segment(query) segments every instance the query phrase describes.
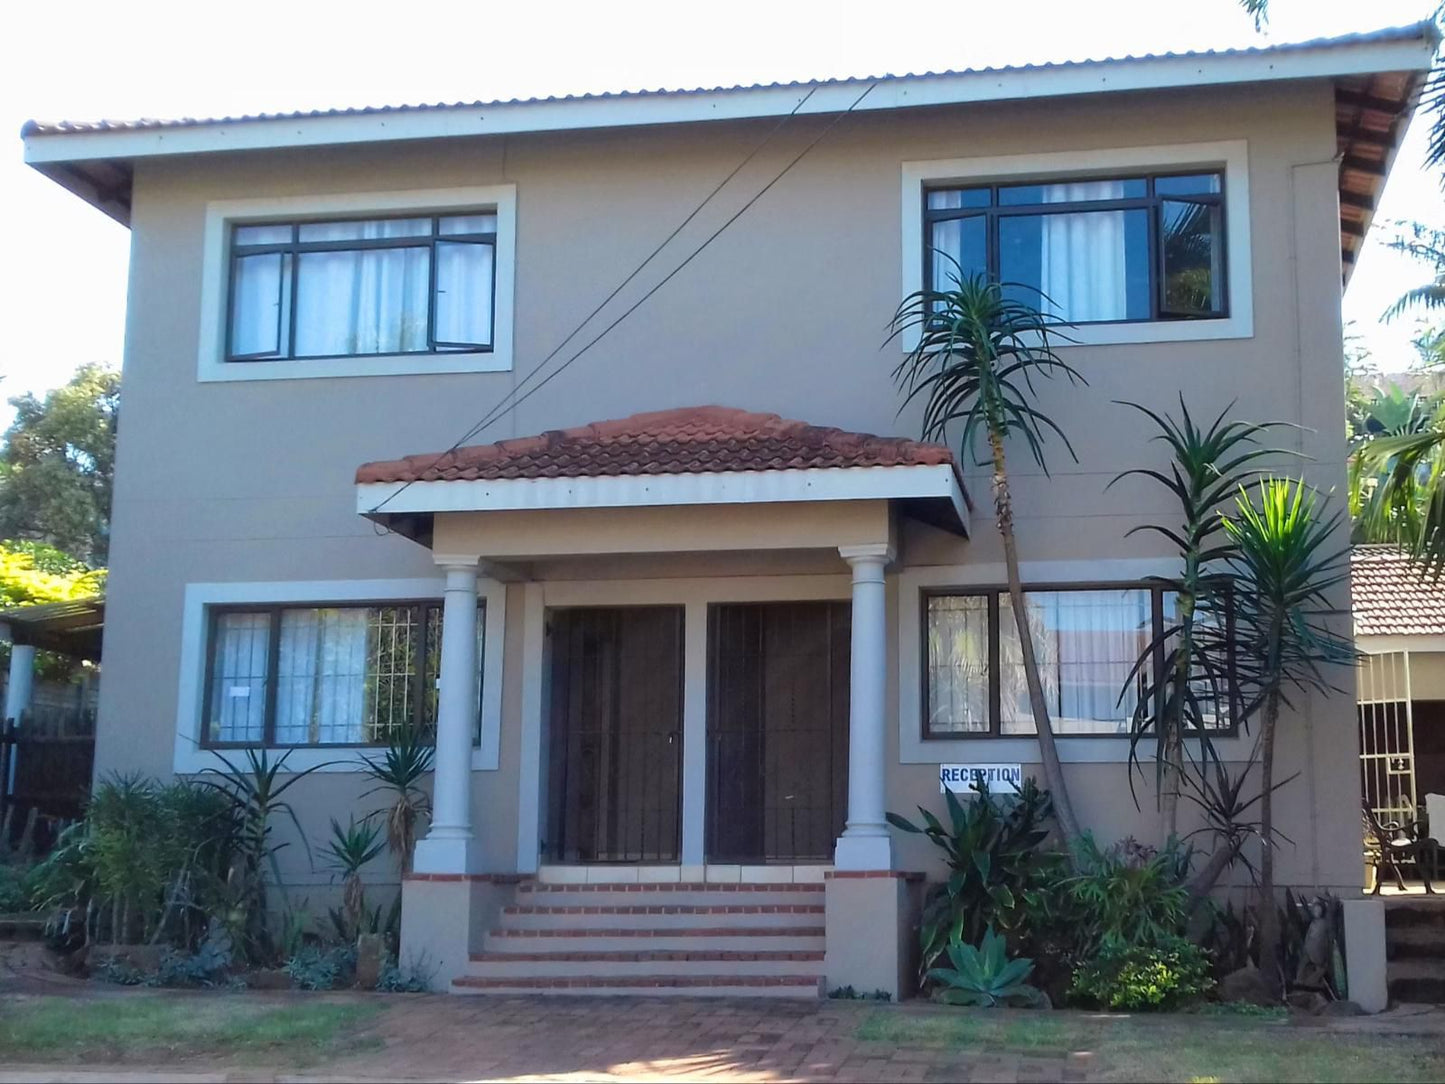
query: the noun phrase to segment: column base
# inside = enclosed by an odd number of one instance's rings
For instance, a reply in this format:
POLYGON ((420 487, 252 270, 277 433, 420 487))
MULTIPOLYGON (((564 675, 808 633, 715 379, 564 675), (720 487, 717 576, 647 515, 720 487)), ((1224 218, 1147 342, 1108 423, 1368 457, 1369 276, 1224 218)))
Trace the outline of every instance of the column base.
POLYGON ((1385 910, 1383 901, 1377 897, 1342 900, 1345 964, 1348 977, 1348 997, 1368 1013, 1383 1012, 1388 1006, 1388 997, 1385 910))
MULTIPOLYGON (((465 974, 469 962, 473 936, 473 885, 468 879, 459 877, 453 880, 404 879, 402 885, 402 907, 399 953, 399 966, 426 974, 432 991, 447 992, 453 979, 465 974)), ((419 841, 417 853, 419 858, 421 846, 419 841)))
POLYGON ((864 996, 885 991, 895 1002, 916 993, 916 929, 921 900, 921 880, 900 872, 873 871, 851 875, 836 870, 827 877, 825 893, 825 981, 827 991, 849 986, 864 996))
POLYGON ((473 867, 474 861, 475 840, 470 835, 460 836, 439 836, 432 834, 418 841, 414 852, 413 871, 419 874, 467 874, 477 872, 473 867))
POLYGON ((893 852, 891 838, 885 830, 881 835, 849 835, 847 831, 837 840, 834 859, 834 868, 838 870, 855 871, 868 871, 891 870, 893 866, 893 852))

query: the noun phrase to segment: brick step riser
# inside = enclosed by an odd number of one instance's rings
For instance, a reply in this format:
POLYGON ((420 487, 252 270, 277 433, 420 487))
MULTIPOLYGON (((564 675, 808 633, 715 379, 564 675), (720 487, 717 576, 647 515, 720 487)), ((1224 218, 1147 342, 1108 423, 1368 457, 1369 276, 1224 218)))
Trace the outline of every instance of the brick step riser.
POLYGON ((508 960, 490 959, 470 962, 465 972, 467 977, 488 978, 602 978, 656 976, 701 976, 725 978, 752 976, 821 975, 823 960, 779 959, 731 960, 646 959, 642 960, 508 960))
POLYGON ((679 911, 659 913, 616 911, 603 913, 591 912, 513 911, 505 909, 500 917, 500 926, 515 929, 565 930, 589 928, 684 929, 771 927, 793 927, 819 924, 822 920, 822 908, 802 913, 792 910, 743 912, 721 911, 679 911))
POLYGON ((517 892, 516 901, 519 905, 548 907, 645 906, 822 905, 824 896, 820 886, 763 886, 729 890, 711 886, 666 886, 662 891, 650 886, 543 886, 540 890, 528 885, 517 892))
POLYGON ((1409 939, 1394 937, 1388 937, 1386 951, 1387 959, 1433 959, 1445 962, 1445 940, 1435 939, 1409 939))
POLYGON ((1388 981, 1389 996, 1393 1001, 1420 1004, 1445 1004, 1445 977, 1434 979, 1413 977, 1404 979, 1392 979, 1388 981))
POLYGON ((1403 929, 1433 928, 1445 936, 1445 907, 1421 907, 1398 906, 1385 908, 1385 918, 1387 931, 1403 929))
POLYGON ((451 990, 455 995, 528 996, 542 995, 570 997, 585 996, 644 996, 733 998, 782 998, 815 1000, 821 997, 821 984, 775 985, 694 985, 678 986, 661 983, 649 985, 591 986, 541 986, 519 985, 477 986, 454 980, 451 990))
POLYGON ((567 953, 669 951, 696 952, 713 952, 732 951, 749 953, 782 952, 824 952, 825 937, 821 929, 814 935, 769 936, 762 933, 714 935, 690 932, 675 936, 649 931, 648 936, 611 936, 601 933, 594 934, 578 931, 576 935, 560 936, 519 936, 517 931, 489 932, 483 939, 483 949, 490 953, 562 954, 567 953))

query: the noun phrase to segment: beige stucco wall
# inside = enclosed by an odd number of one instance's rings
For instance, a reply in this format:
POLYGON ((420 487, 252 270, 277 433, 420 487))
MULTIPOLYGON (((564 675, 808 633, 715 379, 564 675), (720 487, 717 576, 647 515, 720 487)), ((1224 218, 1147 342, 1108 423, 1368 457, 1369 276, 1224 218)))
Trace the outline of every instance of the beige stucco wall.
MULTIPOLYGON (((131 278, 97 771, 170 772, 174 742, 182 598, 186 583, 431 576, 431 554, 356 517, 350 478, 359 462, 440 448, 469 427, 627 273, 760 138, 772 121, 144 161, 137 164, 131 278), (199 384, 196 379, 203 221, 207 200, 505 183, 517 185, 516 373, 199 384)), ((1153 456, 1144 419, 1110 402, 1125 397, 1167 410, 1181 393, 1199 416, 1239 400, 1243 414, 1298 424, 1278 437, 1312 456, 1305 470, 1325 490, 1344 485, 1338 254, 1332 92, 1324 82, 935 109, 849 118, 703 255, 597 348, 484 434, 490 440, 645 410, 700 403, 732 404, 865 431, 916 435, 916 410, 898 417, 890 372, 899 354, 882 343, 900 292, 900 165, 903 161, 1242 139, 1249 141, 1255 337, 1241 340, 1072 348, 1067 359, 1088 378, 1089 388, 1045 387, 1042 406, 1068 430, 1081 462, 1053 447, 1051 480, 1017 454, 1013 466, 1020 549, 1025 561, 1159 556, 1159 542, 1127 529, 1170 511, 1163 493, 1129 481, 1104 492, 1112 476, 1153 456)), ((1340 886, 1359 881, 1353 694, 1308 699, 1285 728, 1282 773, 1309 768, 1280 798, 1282 828, 1297 842, 1282 857, 1282 880, 1340 886)), ((521 586, 509 588, 500 770, 475 775, 474 809, 486 865, 505 869, 515 852, 521 674, 521 586)), ((1071 767, 1076 804, 1103 837, 1155 834, 1146 786, 1136 814, 1117 763, 1071 767)), ((972 543, 914 525, 901 531, 900 559, 907 564, 976 564, 999 560, 983 476, 969 475, 979 508, 972 543)), ((700 240, 799 149, 824 122, 801 120, 744 172, 742 184, 687 235, 700 240)), ((688 575, 845 570, 826 550, 793 555, 682 558, 688 575)), ((307 833, 320 840, 329 815, 353 802, 362 787, 353 775, 307 779, 297 805, 307 833)), ((890 719, 889 804, 895 809, 938 798, 932 767, 896 763, 897 719, 890 719)), ((618 562, 622 574, 679 574, 681 565, 618 562)), ((552 575, 605 575, 596 561, 551 565, 552 575)), ((327 878, 303 872, 300 847, 286 852, 298 880, 327 878)), ((890 713, 897 710, 896 642, 890 656, 890 713)))

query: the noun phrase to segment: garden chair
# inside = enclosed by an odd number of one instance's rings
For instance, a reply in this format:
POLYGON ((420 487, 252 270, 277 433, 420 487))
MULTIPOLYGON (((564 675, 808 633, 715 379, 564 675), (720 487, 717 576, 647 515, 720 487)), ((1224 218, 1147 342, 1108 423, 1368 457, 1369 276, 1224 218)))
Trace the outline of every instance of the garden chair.
POLYGON ((1374 887, 1371 894, 1379 895, 1382 887, 1381 869, 1386 866, 1393 875, 1400 891, 1408 891, 1400 869, 1401 862, 1414 865, 1428 894, 1435 894, 1429 876, 1427 859, 1435 847, 1419 821, 1406 819, 1383 821, 1367 805, 1363 810, 1367 859, 1374 868, 1374 887))

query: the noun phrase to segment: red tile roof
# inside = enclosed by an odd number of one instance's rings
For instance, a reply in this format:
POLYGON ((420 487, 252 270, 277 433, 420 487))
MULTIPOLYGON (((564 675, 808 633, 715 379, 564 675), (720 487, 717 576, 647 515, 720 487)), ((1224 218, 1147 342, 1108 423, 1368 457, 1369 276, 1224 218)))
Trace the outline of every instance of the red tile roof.
POLYGON ((419 481, 523 479, 596 476, 623 476, 802 469, 932 465, 955 465, 951 451, 944 446, 895 437, 873 436, 720 406, 703 406, 637 414, 627 418, 438 453, 414 455, 400 460, 366 463, 357 470, 356 483, 397 483, 419 481))
POLYGON ((1434 583, 1423 575, 1420 568, 1410 557, 1393 546, 1377 545, 1361 545, 1353 547, 1351 560, 1353 620, 1355 635, 1445 635, 1445 581, 1434 583))

